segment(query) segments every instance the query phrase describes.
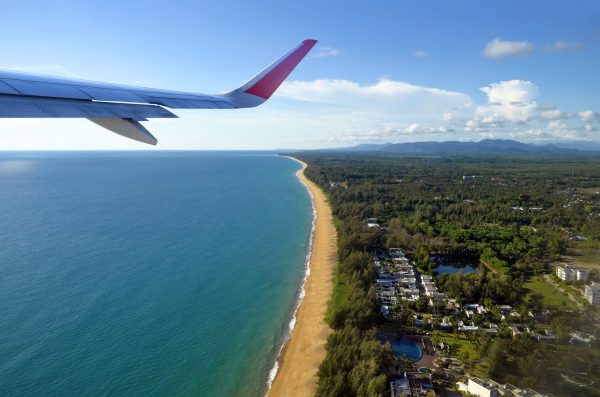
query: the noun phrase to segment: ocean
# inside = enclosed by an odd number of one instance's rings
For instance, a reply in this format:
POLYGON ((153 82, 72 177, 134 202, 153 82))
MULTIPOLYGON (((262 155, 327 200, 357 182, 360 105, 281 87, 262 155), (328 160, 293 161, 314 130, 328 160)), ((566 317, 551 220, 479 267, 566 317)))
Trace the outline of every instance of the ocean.
POLYGON ((167 396, 258 396, 265 393, 269 374, 289 328, 305 276, 313 216, 309 193, 294 174, 301 166, 290 159, 258 153, 196 152, 0 152, 0 396, 82 396, 86 395, 167 396))

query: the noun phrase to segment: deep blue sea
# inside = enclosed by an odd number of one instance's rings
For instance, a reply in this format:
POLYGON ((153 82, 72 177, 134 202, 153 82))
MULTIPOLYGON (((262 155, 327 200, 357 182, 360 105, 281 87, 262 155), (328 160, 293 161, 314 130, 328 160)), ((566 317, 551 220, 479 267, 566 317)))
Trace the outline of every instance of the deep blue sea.
POLYGON ((252 396, 264 394, 267 378, 291 319, 305 272, 313 214, 309 194, 294 174, 301 166, 289 159, 252 153, 162 152, 71 152, 0 153, 0 396, 72 396, 103 395, 144 396, 252 396))

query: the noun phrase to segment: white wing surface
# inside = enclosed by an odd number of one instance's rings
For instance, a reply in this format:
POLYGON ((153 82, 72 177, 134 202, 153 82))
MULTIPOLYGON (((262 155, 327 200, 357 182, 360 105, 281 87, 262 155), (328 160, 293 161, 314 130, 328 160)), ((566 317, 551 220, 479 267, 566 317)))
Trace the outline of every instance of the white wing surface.
POLYGON ((316 40, 305 40, 240 87, 228 93, 213 95, 138 87, 40 75, 11 71, 0 71, 0 118, 86 118, 116 133, 141 142, 156 145, 157 139, 138 122, 154 118, 176 118, 177 116, 165 108, 178 109, 230 109, 254 107, 264 103, 275 91, 312 48, 316 44, 316 40))

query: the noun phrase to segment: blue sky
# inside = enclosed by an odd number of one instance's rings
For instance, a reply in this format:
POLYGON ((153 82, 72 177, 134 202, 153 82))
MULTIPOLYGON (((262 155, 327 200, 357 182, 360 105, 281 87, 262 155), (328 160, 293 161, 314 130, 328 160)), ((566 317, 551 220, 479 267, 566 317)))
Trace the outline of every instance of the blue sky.
MULTIPOLYGON (((145 124, 159 138, 159 149, 251 149, 335 147, 368 142, 395 142, 458 139, 511 138, 529 142, 600 141, 600 23, 600 4, 596 1, 327 1, 217 1, 22 1, 3 4, 0 44, 3 49, 0 68, 178 90, 213 93, 232 90, 304 38, 320 40, 310 56, 302 62, 276 96, 259 108, 235 111, 194 110, 177 112, 179 120, 154 120, 145 124)), ((107 132, 84 120, 0 120, 0 149, 146 149, 150 148, 107 132)))

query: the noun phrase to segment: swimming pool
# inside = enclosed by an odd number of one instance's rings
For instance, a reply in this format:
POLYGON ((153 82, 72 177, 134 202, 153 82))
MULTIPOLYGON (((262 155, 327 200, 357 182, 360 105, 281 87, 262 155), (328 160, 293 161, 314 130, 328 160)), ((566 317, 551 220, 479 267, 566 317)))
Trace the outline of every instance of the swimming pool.
POLYGON ((397 338, 390 340, 392 349, 398 358, 402 357, 403 355, 410 359, 414 361, 418 361, 422 356, 422 349, 417 341, 409 337, 402 337, 401 338, 397 338))

